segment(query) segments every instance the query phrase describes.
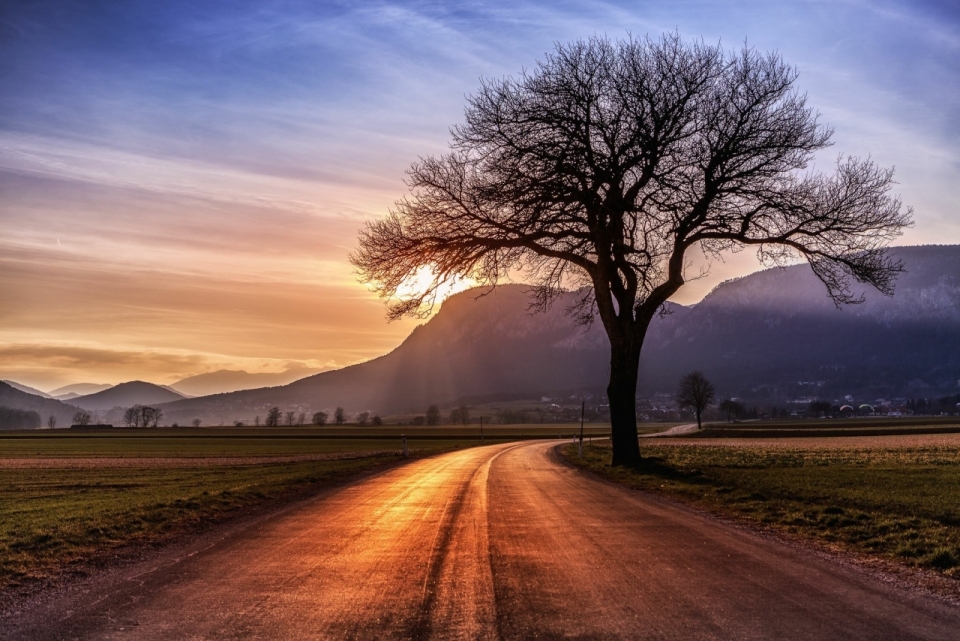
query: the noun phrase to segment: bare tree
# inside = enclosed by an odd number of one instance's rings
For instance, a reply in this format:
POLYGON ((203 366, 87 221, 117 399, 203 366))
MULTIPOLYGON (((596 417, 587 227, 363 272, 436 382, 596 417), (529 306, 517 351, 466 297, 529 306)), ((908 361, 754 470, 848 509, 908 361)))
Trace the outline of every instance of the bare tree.
POLYGON ((285 414, 286 423, 288 426, 292 426, 294 422, 296 414, 292 411, 287 411, 285 414))
POLYGON ((719 409, 727 414, 727 418, 728 422, 732 421, 732 416, 737 416, 738 420, 744 408, 742 404, 732 399, 724 399, 719 405, 719 409))
POLYGON ((777 55, 746 48, 731 52, 670 34, 659 40, 641 39, 613 42, 601 37, 560 46, 534 69, 515 78, 485 81, 468 102, 464 124, 454 127, 451 153, 414 162, 408 174, 411 196, 398 202, 388 216, 366 225, 351 261, 387 302, 388 318, 428 315, 443 285, 464 277, 492 287, 520 269, 535 286, 535 309, 545 309, 567 288, 579 292, 579 303, 567 310, 584 323, 599 317, 612 348, 607 392, 610 404, 614 465, 639 461, 635 395, 641 349, 650 322, 687 280, 705 273, 691 270, 690 257, 700 251, 711 260, 727 252, 753 246, 764 263, 781 266, 804 257, 837 305, 863 300, 850 286, 856 280, 889 295, 902 266, 883 251, 910 221, 911 214, 890 192, 894 173, 867 160, 841 157, 832 176, 809 169, 815 154, 829 145, 831 134, 794 86, 798 74, 777 55), (429 283, 410 293, 426 267, 434 275, 429 283))
POLYGON ((450 422, 455 425, 459 423, 466 425, 469 423, 470 417, 469 410, 466 405, 461 405, 461 406, 452 410, 450 414, 450 422))
POLYGON ((383 422, 382 418, 378 415, 374 415, 371 420, 371 424, 374 426, 382 426, 383 422))
POLYGON ((312 421, 314 425, 319 426, 324 426, 328 418, 326 413, 321 411, 322 412, 317 412, 313 414, 312 421))
POLYGON ((281 411, 279 407, 272 407, 267 414, 265 425, 269 427, 275 427, 279 425, 281 415, 281 411))
POLYGON ((201 419, 197 418, 196 418, 192 420, 192 425, 194 428, 198 428, 201 424, 201 419))
POLYGON ((694 371, 682 378, 680 382, 676 400, 679 407, 684 408, 688 407, 694 410, 696 417, 698 429, 702 428, 701 419, 702 412, 713 402, 715 395, 715 390, 713 386, 700 371, 694 371))
POLYGON ((440 418, 440 413, 439 409, 437 405, 430 405, 427 410, 425 416, 427 425, 438 425, 440 418))
POLYGON ((303 412, 301 412, 298 419, 297 425, 300 426, 304 425, 306 421, 306 414, 303 412))
POLYGON ((359 426, 365 426, 370 416, 370 412, 365 411, 357 415, 357 422, 359 426))
POLYGON ((255 426, 259 427, 260 425, 260 416, 258 415, 256 415, 255 420, 255 426))
POLYGON ((124 410, 123 419, 124 424, 128 426, 139 427, 141 405, 135 405, 124 410))
POLYGON ((342 425, 345 421, 345 415, 344 411, 342 407, 337 407, 334 413, 334 417, 336 425, 342 425))
POLYGON ((57 419, 54 415, 50 415, 48 418, 47 424, 48 428, 53 429, 56 427, 57 419))

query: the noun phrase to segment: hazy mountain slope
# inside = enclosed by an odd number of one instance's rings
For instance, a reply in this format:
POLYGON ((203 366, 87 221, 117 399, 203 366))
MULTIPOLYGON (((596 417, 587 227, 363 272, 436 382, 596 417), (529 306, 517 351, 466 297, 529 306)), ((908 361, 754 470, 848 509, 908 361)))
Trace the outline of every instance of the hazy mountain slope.
POLYGON ((264 414, 272 404, 321 410, 342 406, 351 411, 422 411, 428 404, 452 401, 462 396, 501 393, 536 393, 547 390, 577 388, 593 384, 606 373, 606 339, 596 326, 585 332, 562 313, 563 300, 552 313, 533 315, 527 314, 528 299, 525 286, 511 284, 479 298, 478 292, 465 292, 448 299, 434 318, 416 329, 396 350, 382 357, 361 364, 308 377, 285 386, 238 392, 176 402, 163 406, 170 420, 186 420, 195 414, 222 421, 237 415, 264 414))
MULTIPOLYGON (((897 248, 906 268, 891 299, 869 290, 865 304, 837 309, 807 265, 767 270, 721 284, 699 304, 690 308, 671 306, 672 313, 655 319, 648 334, 641 363, 641 394, 673 391, 681 374, 701 368, 723 393, 759 398, 810 395, 825 397, 854 392, 874 395, 929 395, 956 390, 960 375, 960 246, 897 248)), ((608 343, 598 321, 587 331, 575 326, 563 312, 570 299, 560 302, 547 314, 529 315, 525 286, 506 286, 478 299, 476 290, 449 298, 436 316, 416 330, 392 353, 355 366, 315 375, 284 386, 179 401, 164 406, 169 420, 185 420, 196 415, 215 422, 264 414, 271 405, 304 411, 343 407, 351 412, 366 410, 378 412, 421 411, 430 403, 451 402, 462 397, 506 393, 538 394, 555 390, 603 389, 607 377, 608 343)))
POLYGON ((113 385, 107 384, 78 383, 64 386, 51 391, 49 394, 55 398, 60 398, 69 394, 73 394, 73 397, 93 394, 110 388, 113 385))
POLYGON ((169 387, 183 394, 191 396, 200 396, 273 386, 285 385, 315 373, 319 370, 304 368, 299 368, 277 373, 249 373, 245 371, 220 370, 189 377, 173 383, 169 387))
POLYGON ((49 394, 28 386, 9 380, 2 380, 0 382, 5 383, 13 388, 26 393, 42 397, 43 398, 53 398, 53 396, 49 394))
POLYGON ((120 384, 100 392, 78 397, 72 400, 72 404, 91 411, 108 410, 115 407, 129 407, 136 404, 153 405, 182 399, 183 395, 165 387, 141 381, 133 381, 120 384))
POLYGON ((683 322, 660 328, 656 340, 648 341, 645 351, 644 382, 651 386, 654 375, 673 381, 689 369, 700 368, 730 388, 778 387, 785 391, 800 381, 815 383, 824 396, 855 390, 878 395, 919 395, 955 391, 960 377, 960 246, 897 248, 896 253, 904 262, 906 272, 899 277, 895 295, 890 299, 867 289, 865 303, 837 309, 807 265, 768 270, 722 284, 691 310, 683 322))
POLYGON ((58 427, 67 427, 71 424, 72 418, 79 408, 54 399, 46 398, 21 391, 4 382, 0 382, 0 406, 24 410, 34 410, 40 414, 42 426, 46 426, 48 418, 52 415, 56 417, 58 427))

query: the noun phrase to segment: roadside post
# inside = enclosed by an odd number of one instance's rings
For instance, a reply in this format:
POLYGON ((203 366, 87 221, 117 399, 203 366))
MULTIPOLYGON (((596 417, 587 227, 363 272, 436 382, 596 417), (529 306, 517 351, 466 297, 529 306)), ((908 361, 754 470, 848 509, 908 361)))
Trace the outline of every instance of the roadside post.
POLYGON ((403 458, 407 458, 408 454, 407 445, 407 440, 405 434, 401 435, 403 447, 403 458))
POLYGON ((578 458, 582 458, 583 454, 583 436, 584 426, 585 404, 585 400, 582 403, 581 417, 580 434, 578 450, 578 458))

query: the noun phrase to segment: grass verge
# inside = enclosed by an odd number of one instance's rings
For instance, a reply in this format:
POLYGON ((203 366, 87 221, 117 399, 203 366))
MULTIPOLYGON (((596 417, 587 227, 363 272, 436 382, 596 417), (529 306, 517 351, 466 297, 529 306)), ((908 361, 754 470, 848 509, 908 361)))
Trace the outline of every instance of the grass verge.
POLYGON ((625 486, 670 495, 718 513, 740 517, 784 531, 822 541, 835 548, 860 552, 939 572, 960 580, 960 452, 955 448, 942 447, 841 449, 766 448, 761 445, 737 447, 645 445, 643 462, 635 468, 611 467, 609 445, 586 446, 583 459, 578 459, 576 446, 564 446, 563 455, 572 463, 625 486))

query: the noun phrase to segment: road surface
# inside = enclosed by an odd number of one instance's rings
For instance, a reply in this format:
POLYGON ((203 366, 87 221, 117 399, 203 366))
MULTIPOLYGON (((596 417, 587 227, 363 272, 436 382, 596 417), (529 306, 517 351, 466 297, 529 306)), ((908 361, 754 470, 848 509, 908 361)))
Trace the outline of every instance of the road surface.
POLYGON ((542 639, 565 638, 590 639, 960 639, 960 609, 882 583, 866 575, 655 499, 592 478, 562 463, 554 451, 555 441, 488 446, 415 461, 320 496, 178 556, 134 569, 83 592, 26 610, 0 632, 10 638, 177 639, 542 639))
POLYGON ((699 430, 696 423, 678 425, 670 428, 662 432, 658 432, 641 435, 641 438, 654 438, 668 436, 675 436, 691 434, 699 430))

